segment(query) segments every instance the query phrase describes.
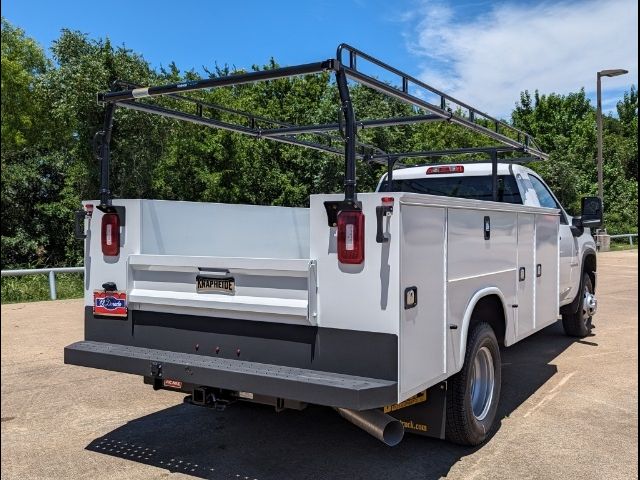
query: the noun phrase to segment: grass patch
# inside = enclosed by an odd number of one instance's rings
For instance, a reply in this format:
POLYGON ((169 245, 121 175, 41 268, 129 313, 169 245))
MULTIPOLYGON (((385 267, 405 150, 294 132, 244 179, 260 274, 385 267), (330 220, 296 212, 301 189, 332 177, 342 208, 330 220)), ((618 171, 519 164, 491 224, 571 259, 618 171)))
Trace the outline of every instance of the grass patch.
MULTIPOLYGON (((48 274, 40 274, 18 277, 1 277, 1 303, 3 304, 50 300, 49 279, 48 274)), ((57 299, 82 298, 84 293, 83 274, 79 273, 61 273, 56 275, 57 299)))
POLYGON ((634 239, 634 244, 632 245, 629 244, 628 241, 625 243, 617 242, 613 242, 613 240, 610 244, 610 251, 634 250, 638 249, 638 244, 636 243, 636 239, 634 239))

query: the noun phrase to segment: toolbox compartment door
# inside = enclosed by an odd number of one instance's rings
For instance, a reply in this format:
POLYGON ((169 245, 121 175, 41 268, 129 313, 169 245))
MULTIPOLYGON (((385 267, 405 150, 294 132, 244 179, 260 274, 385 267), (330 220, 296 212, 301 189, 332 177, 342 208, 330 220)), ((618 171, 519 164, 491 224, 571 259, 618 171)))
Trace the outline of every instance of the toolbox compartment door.
POLYGON ((446 209, 441 207, 402 204, 401 209, 401 276, 400 295, 402 296, 400 308, 400 399, 402 400, 425 389, 443 378, 446 374, 445 288, 446 284, 445 263, 445 233, 446 209), (411 307, 411 298, 404 297, 415 295, 415 305, 411 307), (413 295, 410 289, 415 289, 413 295))

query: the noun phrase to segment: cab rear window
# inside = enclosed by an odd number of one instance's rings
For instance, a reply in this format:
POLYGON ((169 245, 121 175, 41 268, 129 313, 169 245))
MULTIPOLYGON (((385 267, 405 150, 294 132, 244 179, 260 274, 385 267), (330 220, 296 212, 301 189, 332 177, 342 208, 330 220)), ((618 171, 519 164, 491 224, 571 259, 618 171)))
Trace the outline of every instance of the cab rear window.
MULTIPOLYGON (((458 176, 392 180, 392 192, 405 192, 481 200, 492 201, 492 176, 458 176)), ((511 175, 499 175, 498 180, 498 201, 507 203, 522 204, 522 199, 515 178, 511 175)), ((388 191, 386 180, 381 184, 380 192, 388 191)))

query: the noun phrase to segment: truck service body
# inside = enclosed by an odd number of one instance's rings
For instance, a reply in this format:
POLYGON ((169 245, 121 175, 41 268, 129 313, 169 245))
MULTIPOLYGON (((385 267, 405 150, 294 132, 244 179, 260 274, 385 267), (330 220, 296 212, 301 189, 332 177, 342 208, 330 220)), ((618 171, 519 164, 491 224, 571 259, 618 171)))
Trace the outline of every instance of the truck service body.
MULTIPOLYGON (((271 404, 278 408, 302 408, 308 403, 332 406, 347 419, 388 444, 398 444, 405 430, 468 444, 482 443, 493 427, 500 391, 500 346, 507 347, 562 318, 569 334, 587 335, 595 309, 595 244, 586 227, 598 225, 602 207, 593 198, 583 201, 583 218, 570 218, 537 173, 510 160, 497 161, 498 149, 472 151, 491 155, 491 163, 444 163, 393 169, 399 159, 372 149, 368 161, 379 155, 389 167, 374 193, 355 193, 356 121, 335 126, 345 131, 345 194, 311 195, 309 208, 300 208, 111 198, 108 188, 108 142, 115 104, 207 124, 201 117, 189 118, 138 101, 157 87, 116 90, 102 97, 108 109, 99 157, 103 161, 101 199, 84 202, 78 217, 78 235, 85 240, 85 339, 65 348, 66 363, 141 375, 154 388, 186 392, 190 403, 220 408, 239 400, 271 404)), ((374 89, 383 89, 355 68, 355 61, 343 67, 340 49, 335 69, 345 118, 351 118, 340 76, 345 71, 374 89)), ((524 144, 507 148, 545 158, 543 153, 524 144)), ((284 141, 309 143, 295 136, 300 127, 290 127, 284 141)), ((417 99, 409 99, 427 111, 443 112, 417 99)), ((340 48, 370 60, 371 56, 344 45, 340 48)), ((420 152, 427 158, 455 152, 420 152)), ((389 94, 408 93, 403 75, 403 88, 389 94)), ((511 137, 494 138, 508 145, 511 137)))

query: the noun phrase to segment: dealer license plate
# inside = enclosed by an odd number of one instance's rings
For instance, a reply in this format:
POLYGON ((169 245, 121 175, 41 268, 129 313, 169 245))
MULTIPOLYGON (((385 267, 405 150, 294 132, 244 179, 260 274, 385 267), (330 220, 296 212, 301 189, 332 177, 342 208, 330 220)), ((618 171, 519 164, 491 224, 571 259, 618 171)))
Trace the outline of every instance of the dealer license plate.
POLYGON ((210 277, 196 276, 196 291, 199 293, 220 293, 234 295, 235 293, 235 281, 233 277, 210 277))
POLYGON ((93 296, 94 297, 93 310, 94 315, 100 316, 121 317, 127 317, 128 312, 127 295, 125 291, 113 291, 95 290, 93 296))

